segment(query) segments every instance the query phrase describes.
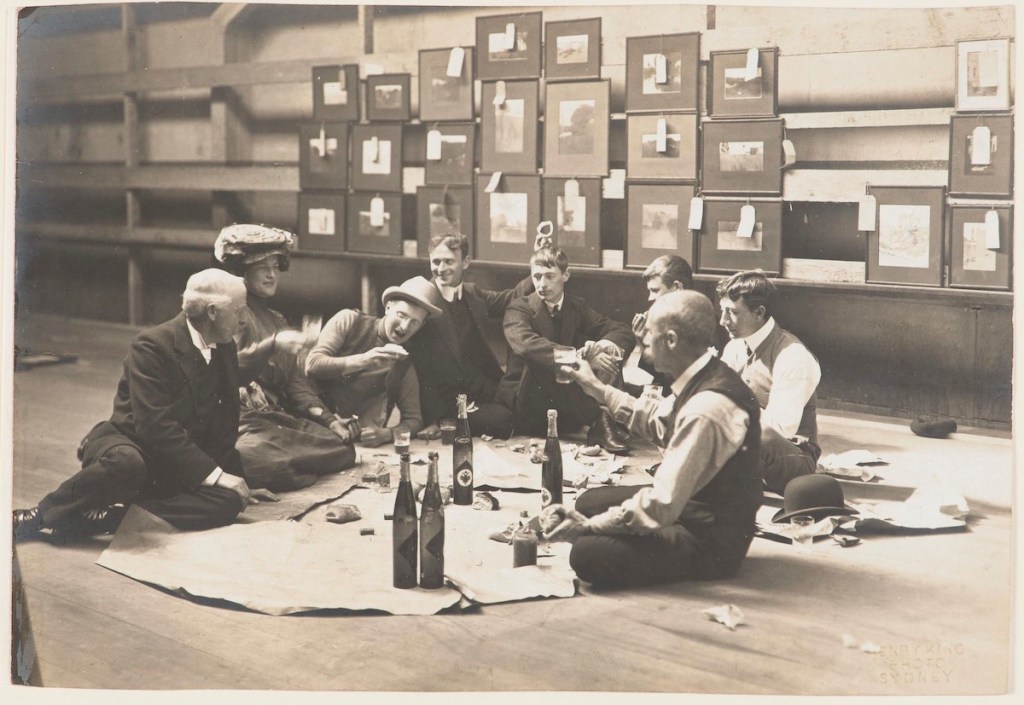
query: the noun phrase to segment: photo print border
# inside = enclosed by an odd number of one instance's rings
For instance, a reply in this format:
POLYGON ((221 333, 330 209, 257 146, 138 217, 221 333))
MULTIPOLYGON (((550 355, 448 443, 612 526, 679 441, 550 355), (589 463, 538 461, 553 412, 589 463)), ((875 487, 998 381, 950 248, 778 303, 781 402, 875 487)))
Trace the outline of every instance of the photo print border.
POLYGON ((509 125, 510 132, 505 136, 517 143, 518 150, 498 151, 496 141, 501 136, 497 117, 499 106, 494 106, 493 101, 497 92, 497 82, 482 82, 481 123, 481 172, 491 173, 499 171, 516 174, 530 174, 536 172, 538 163, 539 82, 535 80, 506 81, 506 100, 500 110, 512 112, 512 101, 522 101, 521 123, 516 136, 514 123, 509 125))
POLYGON ((546 86, 544 170, 546 176, 582 177, 591 176, 607 176, 609 172, 610 79, 592 81, 552 83, 546 86), (593 103, 592 126, 583 130, 581 134, 563 134, 562 105, 588 101, 593 103), (562 153, 570 148, 583 150, 579 153, 562 153))
POLYGON ((452 47, 447 48, 419 50, 419 109, 419 117, 422 122, 435 121, 458 120, 474 120, 474 94, 475 60, 474 47, 462 47, 466 53, 464 60, 462 75, 457 79, 445 75, 452 47), (433 94, 432 81, 436 79, 455 82, 459 89, 458 99, 454 101, 437 101, 433 94))
MULTIPOLYGON (((628 179, 654 179, 658 180, 677 179, 687 182, 696 181, 699 160, 698 117, 695 113, 670 113, 666 114, 627 115, 627 139, 626 174, 628 179), (660 118, 665 118, 667 135, 680 135, 676 156, 667 156, 660 158, 649 158, 644 156, 643 135, 656 134, 657 124, 660 118)), ((665 153, 671 155, 671 149, 665 153)), ((667 141, 667 147, 672 146, 667 141)))
POLYGON ((626 81, 625 112, 662 111, 698 111, 700 32, 690 33, 629 37, 626 41, 626 81), (674 75, 679 78, 679 91, 645 93, 645 75, 644 55, 667 54, 666 52, 679 53, 680 63, 677 73, 672 61, 668 61, 667 74, 669 86, 675 85, 674 75))
POLYGON ((323 251, 344 252, 346 244, 346 195, 342 193, 300 193, 298 200, 298 251, 323 251), (310 215, 310 211, 319 211, 317 221, 318 225, 313 225, 310 215))
POLYGON ((759 268, 772 275, 780 274, 782 267, 782 214, 783 202, 779 199, 705 199, 702 227, 698 243, 697 265, 695 271, 709 273, 728 273, 759 268), (755 207, 755 222, 761 224, 760 249, 736 249, 722 246, 722 233, 719 229, 719 223, 739 223, 742 209, 747 203, 755 207))
POLYGON ((402 192, 402 147, 403 127, 399 124, 361 124, 352 126, 352 186, 354 190, 397 192, 402 192), (380 155, 381 162, 378 169, 367 172, 364 157, 364 143, 372 139, 376 136, 379 142, 390 142, 386 165, 384 161, 385 154, 380 155))
POLYGON ((708 194, 779 196, 782 191, 782 161, 783 119, 770 119, 766 120, 737 120, 704 122, 702 126, 702 180, 703 191, 708 194), (721 145, 726 144, 732 145, 740 152, 744 145, 761 143, 760 160, 756 159, 757 155, 743 154, 726 154, 737 167, 752 166, 760 168, 723 169, 723 155, 721 145))
POLYGON ((399 255, 403 254, 402 234, 403 198, 402 194, 388 193, 351 193, 348 199, 348 211, 346 237, 346 251, 358 253, 399 255), (366 235, 361 232, 361 221, 363 214, 369 212, 372 199, 379 196, 383 201, 386 220, 380 235, 366 235))
POLYGON ((299 126, 299 172, 301 189, 344 190, 349 186, 349 124, 344 122, 317 122, 315 123, 304 123, 299 126), (324 132, 324 156, 314 155, 311 143, 319 140, 321 127, 324 132), (332 151, 326 149, 332 139, 336 148, 332 151))
POLYGON ((572 211, 574 221, 578 223, 582 219, 582 230, 566 231, 564 215, 560 206, 564 199, 565 184, 571 179, 565 178, 544 178, 542 184, 543 196, 542 219, 550 221, 553 225, 552 239, 555 246, 565 251, 572 266, 601 266, 601 207, 602 185, 600 178, 576 178, 579 185, 579 197, 584 200, 583 207, 572 211))
POLYGON ((411 82, 410 74, 406 73, 373 74, 367 77, 366 84, 367 119, 372 122, 378 121, 385 122, 405 122, 411 120, 411 98, 410 94, 411 82), (382 105, 378 103, 376 94, 378 90, 390 86, 398 86, 400 91, 399 99, 393 105, 382 105))
POLYGON ((1013 209, 1011 205, 977 205, 955 204, 950 206, 950 260, 949 265, 950 277, 949 286, 953 288, 965 288, 1003 290, 1010 290, 1012 285, 1013 239, 1013 209), (980 262, 978 267, 967 268, 965 259, 966 249, 965 227, 967 223, 984 224, 986 213, 993 209, 999 214, 1000 246, 998 250, 986 250, 983 254, 986 261, 980 262))
POLYGON ((354 64, 318 66, 312 67, 313 95, 313 119, 319 121, 341 121, 358 122, 360 118, 361 86, 359 64, 354 64), (332 96, 329 102, 324 86, 341 83, 344 78, 344 87, 339 89, 345 91, 345 103, 333 102, 341 98, 338 87, 328 91, 332 96))
POLYGON ((458 233, 466 236, 469 241, 469 257, 475 258, 474 236, 475 230, 474 192, 472 187, 438 186, 423 186, 417 188, 416 195, 417 230, 418 254, 423 257, 430 256, 427 249, 431 238, 436 234, 445 234, 439 231, 431 232, 434 221, 430 208, 432 204, 443 204, 446 209, 458 206, 458 233))
POLYGON ((545 26, 544 53, 544 76, 547 81, 597 79, 601 77, 601 17, 547 22, 545 26), (560 54, 559 42, 564 39, 566 44, 571 38, 586 36, 586 59, 582 61, 563 62, 559 60, 560 54))
POLYGON ((979 40, 957 40, 956 45, 956 80, 955 109, 959 112, 992 111, 1010 111, 1010 38, 999 37, 979 40), (971 95, 972 81, 983 67, 987 76, 986 82, 992 79, 994 71, 995 86, 986 85, 985 94, 971 95), (971 54, 980 52, 996 54, 982 67, 971 66, 971 54))
POLYGON ((1008 114, 987 115, 983 114, 961 116, 952 115, 950 127, 949 196, 970 196, 1013 197, 1013 116, 1008 114), (991 141, 995 147, 991 154, 991 162, 988 168, 969 171, 971 146, 970 141, 977 126, 985 126, 990 129, 991 141))
POLYGON ((476 68, 477 78, 481 80, 540 78, 542 73, 543 12, 515 13, 481 17, 476 17, 476 68), (514 23, 516 28, 517 53, 521 55, 514 58, 492 58, 489 48, 489 37, 493 34, 504 34, 508 23, 514 23), (518 44, 520 38, 524 47, 520 50, 518 44))
POLYGON ((425 172, 424 183, 428 185, 457 185, 472 186, 474 182, 474 168, 477 158, 478 147, 476 139, 477 133, 476 124, 472 122, 460 123, 442 123, 424 124, 424 138, 431 130, 438 130, 442 136, 442 160, 425 160, 425 146, 424 147, 425 172), (445 160, 446 137, 455 138, 464 137, 463 147, 458 149, 466 156, 460 165, 445 160))
POLYGON ((688 228, 691 201, 695 194, 695 186, 687 184, 627 184, 627 231, 624 246, 624 265, 628 268, 644 268, 660 255, 676 254, 684 258, 690 265, 695 265, 695 239, 693 231, 688 228), (645 244, 644 217, 649 214, 649 208, 657 205, 666 205, 675 210, 677 226, 675 235, 677 243, 675 248, 656 247, 648 238, 645 244))
POLYGON ((942 287, 944 228, 944 205, 946 189, 942 187, 893 186, 877 187, 871 186, 868 192, 876 198, 877 209, 875 230, 867 235, 866 283, 918 285, 942 287), (890 221, 902 214, 892 208, 903 208, 905 217, 920 216, 927 208, 928 220, 928 232, 926 236, 927 252, 922 254, 919 244, 916 251, 903 254, 904 261, 915 259, 925 266, 897 264, 898 253, 883 251, 882 241, 892 239, 885 231, 890 229, 890 221))
POLYGON ((494 194, 489 193, 485 190, 492 177, 481 173, 477 178, 476 193, 476 241, 475 248, 478 258, 483 261, 506 262, 526 265, 533 250, 537 226, 541 219, 541 177, 528 175, 503 175, 494 194), (525 231, 524 241, 509 242, 495 241, 492 236, 491 209, 491 195, 522 195, 522 212, 516 215, 522 217, 525 231))
POLYGON ((778 81, 778 61, 779 49, 776 47, 758 48, 761 92, 759 97, 733 97, 731 87, 727 79, 727 72, 745 69, 748 50, 717 51, 710 53, 708 100, 709 115, 717 119, 724 118, 776 117, 778 113, 777 105, 778 81))

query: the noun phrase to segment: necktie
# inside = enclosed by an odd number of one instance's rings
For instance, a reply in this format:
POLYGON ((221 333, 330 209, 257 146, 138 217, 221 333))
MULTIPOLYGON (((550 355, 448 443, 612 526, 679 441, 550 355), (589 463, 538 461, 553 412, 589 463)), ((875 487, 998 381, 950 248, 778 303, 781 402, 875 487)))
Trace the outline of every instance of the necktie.
POLYGON ((551 317, 557 319, 558 316, 560 311, 560 307, 558 305, 554 305, 551 310, 551 317))

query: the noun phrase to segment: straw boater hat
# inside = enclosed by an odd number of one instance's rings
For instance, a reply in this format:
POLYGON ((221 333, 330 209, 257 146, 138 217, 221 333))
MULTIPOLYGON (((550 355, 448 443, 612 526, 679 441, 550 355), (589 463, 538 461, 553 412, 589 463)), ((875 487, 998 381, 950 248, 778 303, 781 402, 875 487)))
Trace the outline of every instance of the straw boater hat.
POLYGON ((214 257, 230 271, 236 274, 243 274, 246 266, 262 261, 274 255, 279 256, 279 263, 281 271, 287 271, 290 264, 290 253, 294 240, 293 234, 287 231, 262 225, 250 224, 235 224, 221 229, 214 246, 214 257))
POLYGON ((842 487, 835 478, 822 474, 813 474, 796 477, 787 483, 784 492, 784 508, 773 516, 772 523, 783 523, 798 515, 806 515, 819 519, 830 516, 840 516, 858 514, 856 509, 846 507, 842 487))
POLYGON ((441 299, 440 293, 434 284, 422 276, 417 276, 407 280, 400 285, 388 287, 382 295, 382 302, 386 304, 393 299, 402 299, 408 301, 425 309, 431 318, 441 316, 442 312, 439 306, 441 299))

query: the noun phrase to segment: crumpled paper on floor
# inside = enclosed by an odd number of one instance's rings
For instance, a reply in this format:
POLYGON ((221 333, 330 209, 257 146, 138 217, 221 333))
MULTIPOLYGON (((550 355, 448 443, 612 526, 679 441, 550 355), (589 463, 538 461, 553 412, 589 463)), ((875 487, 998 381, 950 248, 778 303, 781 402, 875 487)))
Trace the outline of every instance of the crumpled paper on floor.
POLYGON ((873 471, 872 466, 887 465, 888 461, 866 449, 856 449, 841 453, 828 455, 820 459, 818 463, 820 472, 842 478, 869 482, 879 476, 873 471))
MULTIPOLYGON (((476 487, 489 487, 501 489, 522 489, 540 491, 541 485, 541 477, 540 466, 526 462, 514 463, 508 460, 484 443, 474 444, 474 483, 476 487)), ((438 462, 450 469, 452 458, 446 453, 438 462)))
POLYGON ((554 597, 567 598, 576 595, 575 572, 566 567, 533 565, 516 568, 509 567, 497 569, 482 565, 454 567, 446 570, 446 576, 453 584, 468 599, 481 604, 494 604, 538 597, 554 597))
POLYGON ((874 531, 885 532, 902 529, 921 531, 966 528, 966 518, 969 514, 969 507, 965 498, 955 490, 945 485, 930 485, 917 489, 905 502, 893 502, 885 501, 850 503, 860 511, 856 520, 843 525, 844 530, 851 526, 857 533, 874 531))
POLYGON ((318 522, 311 524, 288 521, 270 521, 233 525, 206 531, 182 532, 137 506, 132 506, 107 549, 98 557, 97 564, 135 579, 202 598, 226 600, 263 613, 281 615, 324 609, 379 610, 393 614, 428 615, 457 604, 462 597, 457 590, 445 587, 437 590, 397 589, 392 586, 391 535, 360 536, 357 526, 318 522))
POLYGON ((701 612, 710 620, 718 622, 724 625, 729 629, 734 631, 737 626, 746 623, 742 612, 735 604, 728 604, 720 606, 706 609, 701 612))

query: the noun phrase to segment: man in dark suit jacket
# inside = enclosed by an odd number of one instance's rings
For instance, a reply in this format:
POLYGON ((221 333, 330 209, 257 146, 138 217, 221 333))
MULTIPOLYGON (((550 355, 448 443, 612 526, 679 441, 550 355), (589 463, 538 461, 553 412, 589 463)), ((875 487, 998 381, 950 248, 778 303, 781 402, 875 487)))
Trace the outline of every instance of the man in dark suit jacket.
POLYGON ((173 319, 137 335, 126 358, 110 419, 93 427, 78 449, 83 468, 42 500, 37 507, 14 511, 15 535, 26 536, 48 527, 58 534, 94 534, 114 530, 128 504, 135 503, 181 529, 202 529, 229 524, 256 498, 277 499, 262 489, 251 493, 243 478, 239 453, 234 449, 238 433, 240 376, 234 339, 247 301, 244 280, 218 269, 207 269, 190 277, 183 296, 183 312, 173 319))
POLYGON ((503 371, 487 341, 485 333, 488 319, 502 318, 510 301, 533 290, 529 277, 512 289, 501 291, 487 290, 464 280, 464 273, 470 264, 468 239, 459 233, 433 237, 429 244, 429 260, 434 283, 440 291, 442 315, 427 321, 417 335, 405 343, 419 377, 421 409, 426 427, 419 435, 428 439, 439 435, 438 420, 456 417, 456 395, 466 394, 471 407, 470 424, 473 433, 507 437, 512 432, 512 415, 510 409, 494 400, 503 371))
POLYGON ((554 348, 560 345, 576 347, 579 356, 587 360, 604 381, 610 382, 618 376, 622 361, 635 346, 635 338, 629 325, 609 319, 588 306, 583 298, 564 293, 564 285, 569 278, 568 261, 564 251, 545 247, 536 251, 531 258, 531 278, 536 291, 529 296, 517 299, 508 306, 504 319, 504 332, 510 348, 506 373, 499 386, 497 398, 513 411, 516 432, 540 435, 546 431, 546 410, 558 410, 559 430, 570 432, 589 425, 588 440, 612 452, 625 450, 626 436, 595 401, 582 392, 577 385, 558 384, 555 378, 554 348))

